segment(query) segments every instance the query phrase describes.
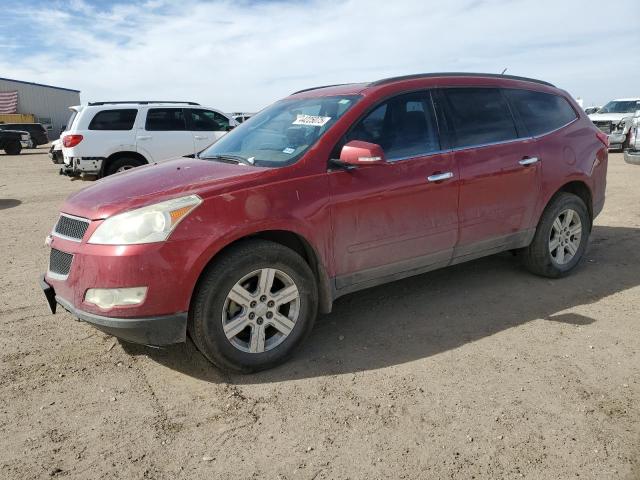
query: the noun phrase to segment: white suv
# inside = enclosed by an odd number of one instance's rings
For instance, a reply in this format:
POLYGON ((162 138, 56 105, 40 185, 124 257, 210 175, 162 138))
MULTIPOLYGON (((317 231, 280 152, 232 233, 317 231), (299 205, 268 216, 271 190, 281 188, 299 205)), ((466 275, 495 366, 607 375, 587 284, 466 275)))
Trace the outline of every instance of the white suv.
POLYGON ((213 143, 238 124, 235 120, 217 110, 191 102, 162 102, 140 101, 136 102, 96 102, 83 106, 75 106, 70 109, 75 112, 62 138, 64 165, 60 173, 71 176, 90 175, 105 176, 145 164, 193 154, 201 151, 213 143))

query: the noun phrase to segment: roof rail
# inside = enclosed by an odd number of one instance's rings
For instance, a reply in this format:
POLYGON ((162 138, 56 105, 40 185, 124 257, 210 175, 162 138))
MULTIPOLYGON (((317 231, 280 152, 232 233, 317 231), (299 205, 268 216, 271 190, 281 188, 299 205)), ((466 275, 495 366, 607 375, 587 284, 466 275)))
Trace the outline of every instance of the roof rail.
POLYGON ((325 88, 341 86, 354 84, 353 82, 351 83, 346 83, 327 85, 319 86, 308 88, 293 92, 291 95, 293 95, 309 91, 325 88))
POLYGON ((530 78, 511 75, 488 73, 456 72, 441 72, 439 73, 429 73, 392 77, 383 79, 370 83, 369 86, 378 86, 397 81, 408 80, 423 78, 448 77, 452 76, 463 77, 478 77, 501 78, 524 81, 536 83, 553 87, 555 87, 555 85, 545 81, 530 78))
POLYGON ((195 105, 199 106, 200 104, 195 102, 177 101, 103 101, 99 102, 89 102, 88 105, 91 106, 96 106, 112 104, 138 104, 143 105, 160 103, 167 104, 180 104, 195 105))

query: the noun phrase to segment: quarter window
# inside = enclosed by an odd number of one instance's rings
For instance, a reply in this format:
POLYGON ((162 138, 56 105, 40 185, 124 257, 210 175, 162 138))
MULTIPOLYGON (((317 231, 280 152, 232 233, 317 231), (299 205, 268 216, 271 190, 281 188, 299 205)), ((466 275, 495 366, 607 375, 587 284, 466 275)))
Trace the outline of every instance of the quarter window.
POLYGON ((183 109, 179 108, 155 108, 148 110, 145 128, 148 131, 182 131, 186 130, 185 120, 184 116, 183 109))
POLYGON ((498 88, 448 88, 443 90, 447 101, 448 118, 453 130, 453 139, 455 147, 464 147, 481 145, 511 140, 518 137, 514 121, 506 100, 498 88))
MULTIPOLYGON (((99 112, 94 116, 89 125, 89 130, 131 130, 133 127, 137 113, 137 109, 114 109, 110 110, 103 110, 99 112)), ((70 123, 72 122, 75 115, 71 116, 70 123)))
POLYGON ((509 89, 504 91, 506 92, 512 105, 518 113, 526 127, 530 135, 535 136, 550 132, 559 128, 571 122, 577 118, 576 113, 565 98, 557 95, 518 89, 509 89))
POLYGON ((225 116, 211 110, 195 109, 191 109, 191 131, 226 131, 229 126, 229 119, 225 116))
POLYGON ((345 137, 345 143, 354 140, 359 140, 380 145, 384 150, 386 159, 390 161, 419 156, 431 153, 440 150, 436 120, 429 92, 417 92, 399 96, 391 99, 378 106, 356 124, 345 137))

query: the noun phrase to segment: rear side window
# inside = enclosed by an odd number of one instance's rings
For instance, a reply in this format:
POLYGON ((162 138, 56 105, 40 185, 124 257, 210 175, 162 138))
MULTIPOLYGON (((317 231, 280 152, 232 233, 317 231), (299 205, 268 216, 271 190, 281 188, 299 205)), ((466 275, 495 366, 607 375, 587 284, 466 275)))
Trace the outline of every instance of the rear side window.
POLYGON ((229 122, 228 118, 214 111, 201 109, 191 109, 191 131, 226 131, 229 126, 229 122))
POLYGON ((440 150, 440 146, 435 116, 429 92, 416 92, 395 97, 379 105, 367 115, 355 124, 345 137, 344 143, 354 140, 359 140, 377 144, 383 148, 387 160, 392 161, 424 155, 440 150))
POLYGON ((112 110, 103 110, 99 112, 94 116, 89 125, 89 130, 131 130, 133 127, 137 113, 137 109, 116 109, 112 110))
POLYGON ((445 95, 447 107, 447 116, 453 131, 453 141, 455 147, 464 147, 481 145, 511 140, 518 138, 516 127, 507 102, 499 89, 491 88, 448 88, 443 90, 445 95))
POLYGON ((145 128, 148 131, 182 131, 186 130, 185 119, 183 109, 179 108, 156 108, 148 110, 145 128))
POLYGON ((559 128, 571 122, 577 118, 577 115, 566 99, 558 95, 519 89, 509 89, 504 91, 506 92, 512 105, 519 115, 526 127, 530 135, 535 136, 550 132, 559 128))

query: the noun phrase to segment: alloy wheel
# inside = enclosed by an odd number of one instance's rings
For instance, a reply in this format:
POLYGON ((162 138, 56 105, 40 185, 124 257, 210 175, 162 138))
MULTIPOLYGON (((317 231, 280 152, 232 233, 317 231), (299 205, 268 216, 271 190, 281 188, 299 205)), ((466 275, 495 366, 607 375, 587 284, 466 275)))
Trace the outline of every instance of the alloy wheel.
POLYGON ((242 278, 235 284, 227 295, 222 312, 222 323, 224 332, 227 338, 234 347, 244 352, 251 353, 260 353, 269 351, 281 344, 289 335, 294 328, 300 312, 300 292, 291 277, 281 270, 272 268, 264 268, 252 272, 242 278))
POLYGON ((549 251, 554 262, 559 265, 564 265, 569 263, 577 253, 580 246, 582 234, 582 225, 579 214, 574 209, 565 209, 557 216, 552 225, 549 240, 549 251))

